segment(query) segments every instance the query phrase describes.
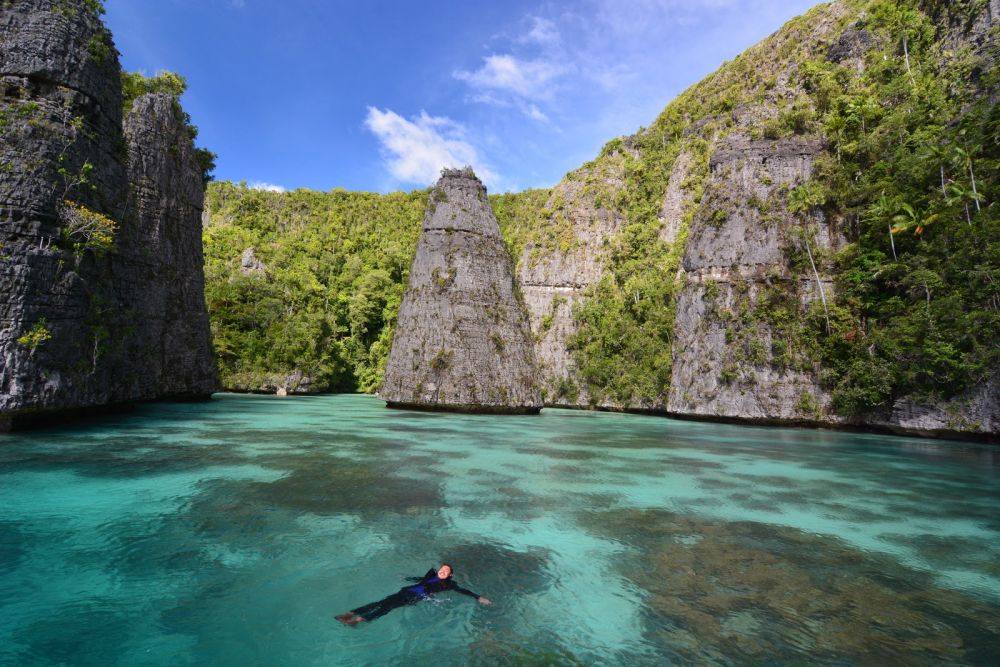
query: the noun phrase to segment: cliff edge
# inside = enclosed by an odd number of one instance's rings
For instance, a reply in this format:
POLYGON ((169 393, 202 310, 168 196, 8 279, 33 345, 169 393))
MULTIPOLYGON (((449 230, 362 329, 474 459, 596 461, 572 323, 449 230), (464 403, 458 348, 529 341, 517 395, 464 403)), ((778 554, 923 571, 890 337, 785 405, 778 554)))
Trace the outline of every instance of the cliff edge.
POLYGON ((203 296, 200 218, 204 187, 184 118, 175 100, 138 99, 123 129, 121 71, 111 36, 99 18, 99 5, 81 0, 15 0, 0 4, 0 221, 0 424, 4 429, 34 415, 90 409, 166 397, 197 398, 208 396, 217 386, 203 296))

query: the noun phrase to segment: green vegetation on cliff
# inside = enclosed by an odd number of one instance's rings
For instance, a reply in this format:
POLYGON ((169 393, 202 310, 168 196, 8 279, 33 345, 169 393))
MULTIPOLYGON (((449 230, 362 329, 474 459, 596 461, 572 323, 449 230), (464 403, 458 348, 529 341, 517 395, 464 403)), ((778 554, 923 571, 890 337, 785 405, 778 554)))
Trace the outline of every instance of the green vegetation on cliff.
MULTIPOLYGON (((805 224, 786 264, 791 276, 811 276, 813 260, 836 277, 837 297, 829 306, 787 307, 800 301, 798 280, 775 285, 757 311, 781 302, 780 312, 750 312, 726 328, 736 332, 744 320, 763 321, 782 338, 773 363, 818 368, 820 382, 833 392, 835 411, 849 416, 883 407, 899 396, 951 397, 989 378, 1000 368, 1000 226, 996 198, 1000 119, 995 98, 998 87, 996 28, 977 39, 966 34, 985 10, 982 2, 953 3, 877 0, 853 0, 814 9, 680 96, 650 127, 629 138, 610 142, 598 160, 625 159, 625 182, 604 199, 627 220, 604 254, 605 275, 574 313, 580 329, 570 343, 592 402, 645 408, 669 389, 674 299, 680 285, 674 277, 694 207, 688 209, 673 247, 659 239, 657 215, 667 189, 672 165, 682 152, 693 152, 699 169, 687 177, 692 203, 701 200, 711 145, 736 132, 754 140, 799 135, 822 137, 828 147, 818 162, 813 180, 788 192, 790 213, 819 213, 844 225, 850 246, 837 257, 807 257, 815 245, 805 224), (860 65, 832 62, 827 51, 849 25, 868 48, 857 55, 860 65), (825 38, 812 37, 822 26, 832 24, 825 38)), ((767 363, 772 354, 743 355, 743 363, 767 363)), ((746 201, 744 205, 765 208, 771 203, 746 201)))
MULTIPOLYGON (((187 89, 187 80, 182 76, 174 72, 164 71, 150 77, 138 72, 121 72, 123 107, 125 116, 130 112, 136 99, 144 94, 166 94, 174 99, 174 112, 185 124, 192 141, 197 139, 198 129, 193 123, 190 116, 181 106, 179 100, 187 89)), ((211 181, 217 155, 208 149, 195 147, 195 156, 202 170, 203 181, 207 182, 211 181)))
POLYGON ((701 203, 708 176, 708 164, 714 146, 727 135, 741 131, 753 137, 766 131, 774 136, 804 132, 800 100, 779 87, 779 77, 798 60, 811 56, 826 46, 809 39, 819 22, 829 19, 825 12, 817 10, 790 22, 781 31, 680 95, 651 125, 629 138, 611 140, 596 161, 585 166, 584 171, 601 171, 600 162, 622 161, 624 178, 618 186, 595 186, 594 202, 620 214, 626 222, 609 243, 602 259, 606 275, 590 289, 574 313, 579 329, 569 342, 591 403, 634 408, 664 407, 670 385, 677 296, 683 283, 678 271, 684 252, 688 228, 701 203), (674 167, 682 156, 687 166, 679 176, 684 182, 674 184, 685 201, 673 240, 664 239, 661 233, 665 222, 661 215, 674 167))
MULTIPOLYGON (((561 187, 490 197, 512 255, 529 264, 548 253, 569 253, 580 246, 569 211, 581 206, 617 221, 596 259, 604 271, 573 310, 578 332, 568 340, 577 371, 559 390, 568 398, 580 383, 593 403, 631 408, 663 407, 670 388, 677 300, 686 280, 680 267, 690 224, 723 225, 732 211, 716 209, 710 193, 709 159, 727 137, 766 142, 793 136, 823 146, 809 181, 774 186, 773 196, 734 203, 754 210, 761 225, 782 224, 785 264, 767 269, 767 289, 753 296, 736 285, 738 309, 715 315, 726 323, 727 348, 743 350, 724 359, 723 383, 738 378, 741 364, 813 374, 833 395, 833 410, 844 415, 865 414, 905 395, 949 397, 980 383, 1000 369, 1000 225, 996 198, 1000 164, 996 32, 983 29, 983 1, 844 0, 812 9, 678 97, 647 129, 609 143, 596 159, 566 177, 579 201, 565 201, 561 187), (846 238, 847 247, 836 255, 824 249, 817 236, 822 224, 846 238), (666 234, 664 208, 669 189, 681 203, 666 234), (836 289, 821 292, 822 304, 808 295, 822 277, 833 277, 836 289), (756 339, 768 329, 771 345, 756 339)), ((226 387, 269 388, 299 369, 313 380, 312 389, 375 389, 378 385, 426 201, 426 191, 385 195, 341 192, 266 193, 227 183, 210 187, 206 243, 209 305, 226 387)), ((820 413, 812 395, 803 397, 803 412, 820 413)))
POLYGON ((986 47, 977 53, 971 40, 953 41, 945 31, 961 36, 983 10, 983 3, 897 2, 878 0, 867 4, 866 18, 854 26, 875 36, 862 74, 824 60, 809 61, 801 68, 803 84, 814 101, 829 148, 813 179, 822 193, 822 211, 848 221, 853 243, 836 259, 838 295, 831 336, 819 332, 824 379, 834 389, 834 407, 839 413, 858 414, 884 405, 897 396, 950 397, 993 376, 1000 367, 1000 223, 997 198, 1000 175, 1000 117, 995 98, 1000 82, 996 27, 986 37, 986 47))
MULTIPOLYGON (((375 391, 381 383, 395 325, 426 207, 428 190, 382 194, 335 190, 325 193, 306 190, 270 192, 221 181, 207 186, 206 207, 211 219, 204 233, 206 264, 206 296, 223 386, 230 389, 269 391, 281 386, 306 391, 375 391)), ((517 254, 537 226, 528 223, 544 204, 547 190, 532 190, 517 194, 490 196, 508 246, 517 254)))
POLYGON ((427 199, 427 192, 380 194, 336 190, 326 193, 303 190, 285 193, 267 192, 226 182, 209 184, 205 205, 212 218, 204 233, 206 261, 206 296, 223 385, 234 390, 273 390, 277 387, 318 391, 343 390, 374 391, 380 383, 427 199), (294 378, 297 370, 309 379, 306 383, 294 378))

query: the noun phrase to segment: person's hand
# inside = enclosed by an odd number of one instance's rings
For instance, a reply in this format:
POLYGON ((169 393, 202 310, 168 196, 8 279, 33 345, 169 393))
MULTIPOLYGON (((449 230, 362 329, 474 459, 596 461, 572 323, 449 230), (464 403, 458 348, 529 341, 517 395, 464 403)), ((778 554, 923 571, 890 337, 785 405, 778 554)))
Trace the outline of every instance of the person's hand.
POLYGON ((488 599, 484 597, 478 597, 478 602, 485 605, 492 605, 493 603, 488 599))

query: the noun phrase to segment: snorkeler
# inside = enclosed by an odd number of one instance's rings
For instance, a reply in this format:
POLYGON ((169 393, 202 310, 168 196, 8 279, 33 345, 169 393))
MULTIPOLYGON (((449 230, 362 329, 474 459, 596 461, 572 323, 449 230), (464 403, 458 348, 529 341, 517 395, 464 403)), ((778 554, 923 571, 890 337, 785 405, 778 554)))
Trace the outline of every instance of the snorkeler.
POLYGON ((436 571, 433 567, 422 577, 407 577, 407 580, 419 583, 405 587, 381 600, 361 606, 349 612, 336 616, 339 621, 348 625, 355 625, 363 621, 372 621, 399 607, 415 603, 440 592, 454 591, 477 599, 480 603, 490 605, 491 601, 467 589, 458 586, 451 577, 453 572, 452 566, 444 563, 436 571))

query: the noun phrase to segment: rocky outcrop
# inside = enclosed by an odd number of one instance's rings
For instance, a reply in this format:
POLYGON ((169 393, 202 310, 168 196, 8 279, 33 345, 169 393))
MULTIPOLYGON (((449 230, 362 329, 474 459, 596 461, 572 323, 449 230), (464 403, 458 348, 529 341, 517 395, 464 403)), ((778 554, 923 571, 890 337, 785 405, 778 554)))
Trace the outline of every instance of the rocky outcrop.
MULTIPOLYGON (((720 144, 710 160, 711 176, 701 208, 690 229, 683 264, 687 279, 678 300, 671 387, 667 410, 676 414, 751 419, 816 421, 831 402, 814 369, 804 367, 766 312, 776 306, 773 299, 793 299, 792 310, 805 310, 820 297, 817 282, 789 271, 788 252, 802 249, 807 242, 816 256, 822 250, 836 250, 846 242, 836 228, 821 216, 790 215, 786 207, 787 190, 809 179, 814 158, 823 148, 821 141, 805 138, 753 141, 734 135, 720 144)), ((832 279, 827 274, 820 277, 827 297, 832 298, 832 279)))
POLYGON ((122 230, 117 261, 128 268, 123 274, 129 277, 118 286, 119 293, 136 295, 134 309, 142 325, 136 329, 139 357, 150 359, 135 389, 136 396, 153 389, 157 397, 187 397, 208 395, 217 389, 218 383, 205 304, 201 222, 204 205, 204 186, 201 167, 196 159, 183 112, 174 97, 164 94, 149 94, 136 99, 124 123, 129 157, 129 177, 134 205, 134 226, 122 230))
POLYGON ((267 272, 265 263, 256 257, 256 250, 252 247, 248 247, 243 252, 240 259, 240 271, 242 275, 263 275, 267 272))
MULTIPOLYGON (((887 429, 908 433, 996 437, 1000 414, 996 383, 986 383, 948 401, 900 397, 885 411, 853 419, 836 413, 815 350, 797 349, 809 344, 803 328, 821 326, 826 313, 822 301, 834 302, 835 255, 848 244, 847 220, 830 207, 789 211, 792 190, 812 179, 815 161, 828 149, 817 125, 795 119, 815 117, 813 93, 803 77, 802 63, 824 58, 860 74, 872 49, 887 47, 858 3, 844 0, 813 9, 680 97, 651 127, 623 140, 556 186, 546 206, 547 223, 561 235, 558 243, 527 245, 519 261, 519 273, 529 309, 548 405, 665 412, 676 416, 887 429), (630 224, 614 202, 627 200, 634 173, 659 169, 657 187, 663 187, 659 240, 684 253, 676 291, 667 297, 675 311, 669 393, 659 401, 646 398, 617 405, 603 397, 599 387, 588 388, 576 366, 584 358, 573 346, 579 324, 572 310, 598 292, 591 288, 610 276, 608 257, 630 224), (661 147, 670 160, 658 162, 654 152, 661 147), (617 153, 627 157, 624 170, 615 160, 617 153), (663 141, 651 151, 650 139, 663 141)), ((941 29, 938 36, 946 58, 970 50, 988 64, 995 55, 995 27, 1000 6, 993 0, 978 10, 939 4, 927 10, 941 29)), ((648 177, 639 187, 651 187, 648 177)))
POLYGON ((621 163, 613 160, 608 164, 582 169, 554 188, 546 208, 552 212, 547 221, 554 233, 542 241, 526 245, 518 263, 518 276, 534 337, 534 354, 540 369, 545 402, 551 405, 581 407, 589 405, 590 399, 585 384, 579 381, 577 369, 569 349, 569 343, 577 328, 572 309, 584 298, 586 290, 601 279, 603 246, 605 239, 612 237, 624 221, 620 214, 595 204, 585 185, 588 180, 597 180, 603 187, 614 189, 622 187, 621 163))
POLYGON ((869 31, 859 28, 855 25, 850 25, 827 50, 827 59, 835 63, 851 67, 856 70, 862 69, 865 55, 875 42, 874 37, 869 31))
POLYGON ((509 253, 501 237, 484 187, 469 167, 463 170, 445 170, 431 194, 407 288, 399 313, 393 342, 380 395, 390 406, 477 412, 518 413, 538 412, 542 405, 530 332, 524 308, 518 297, 509 253))
POLYGON ((919 435, 931 435, 941 437, 982 437, 996 442, 1000 437, 1000 382, 989 380, 949 400, 916 400, 910 397, 898 398, 888 410, 868 416, 864 423, 902 434, 919 435))
POLYGON ((200 214, 202 185, 183 120, 163 113, 163 101, 141 99, 137 105, 152 115, 130 117, 128 139, 123 132, 120 69, 111 37, 88 2, 81 0, 16 0, 0 5, 0 81, 4 90, 0 116, 0 313, 0 418, 8 427, 12 420, 44 412, 69 411, 172 396, 205 396, 215 389, 214 373, 201 287, 200 214))

